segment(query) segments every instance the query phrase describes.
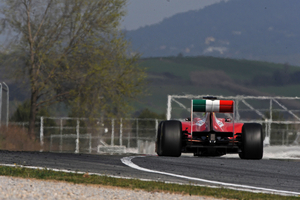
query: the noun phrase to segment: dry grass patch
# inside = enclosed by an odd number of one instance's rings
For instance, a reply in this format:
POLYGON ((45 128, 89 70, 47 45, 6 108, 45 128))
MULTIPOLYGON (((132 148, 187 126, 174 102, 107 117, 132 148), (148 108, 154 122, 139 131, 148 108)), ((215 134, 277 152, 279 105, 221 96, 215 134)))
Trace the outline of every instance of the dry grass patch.
POLYGON ((17 151, 39 151, 41 148, 39 141, 35 138, 30 138, 26 130, 27 129, 23 129, 17 126, 15 126, 11 125, 7 127, 5 126, 1 126, 0 129, 0 149, 2 150, 17 151))

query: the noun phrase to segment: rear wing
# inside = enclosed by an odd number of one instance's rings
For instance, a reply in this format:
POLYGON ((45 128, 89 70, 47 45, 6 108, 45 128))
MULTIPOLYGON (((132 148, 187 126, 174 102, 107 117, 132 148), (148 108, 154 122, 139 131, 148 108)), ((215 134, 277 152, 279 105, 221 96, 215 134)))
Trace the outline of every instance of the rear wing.
POLYGON ((193 112, 208 112, 227 113, 233 113, 233 120, 232 118, 233 126, 233 134, 234 132, 234 101, 232 100, 221 100, 211 99, 213 100, 205 99, 194 99, 196 100, 191 100, 191 133, 192 135, 193 121, 193 112))
POLYGON ((229 113, 233 113, 234 103, 234 101, 230 100, 212 100, 199 99, 195 100, 191 100, 191 112, 212 112, 229 113))

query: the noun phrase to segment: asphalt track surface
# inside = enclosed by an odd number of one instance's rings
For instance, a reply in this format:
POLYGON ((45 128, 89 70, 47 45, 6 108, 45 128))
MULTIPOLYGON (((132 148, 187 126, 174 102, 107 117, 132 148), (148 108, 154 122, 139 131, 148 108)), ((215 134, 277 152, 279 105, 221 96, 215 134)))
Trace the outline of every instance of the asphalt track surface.
POLYGON ((267 159, 257 160, 243 160, 236 158, 208 157, 200 157, 182 156, 178 158, 151 156, 123 155, 101 155, 79 154, 54 153, 40 152, 20 152, 0 151, 0 164, 13 164, 27 166, 31 166, 54 169, 96 173, 104 175, 126 177, 141 179, 155 180, 167 182, 174 182, 187 184, 189 183, 205 185, 218 185, 199 180, 200 179, 240 185, 244 185, 263 188, 300 193, 300 162, 295 160, 271 160, 267 159), (138 170, 123 164, 121 159, 125 157, 130 157, 131 162, 140 167, 145 169, 162 172, 163 173, 154 173, 138 170), (191 180, 181 177, 194 177, 198 180, 191 180), (165 175, 164 173, 174 174, 180 176, 165 175))

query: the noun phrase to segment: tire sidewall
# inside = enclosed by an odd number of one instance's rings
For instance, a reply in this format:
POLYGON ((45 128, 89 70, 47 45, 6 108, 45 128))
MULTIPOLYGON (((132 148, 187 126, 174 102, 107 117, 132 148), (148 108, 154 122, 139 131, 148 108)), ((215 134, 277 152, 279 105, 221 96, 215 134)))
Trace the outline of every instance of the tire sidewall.
POLYGON ((167 120, 169 121, 165 121, 161 124, 160 135, 158 145, 158 155, 179 157, 181 155, 182 145, 182 125, 180 121, 174 120, 167 120))
POLYGON ((261 124, 255 123, 245 123, 242 128, 242 149, 241 147, 242 152, 239 155, 241 159, 261 159, 263 156, 263 139, 262 128, 261 124))

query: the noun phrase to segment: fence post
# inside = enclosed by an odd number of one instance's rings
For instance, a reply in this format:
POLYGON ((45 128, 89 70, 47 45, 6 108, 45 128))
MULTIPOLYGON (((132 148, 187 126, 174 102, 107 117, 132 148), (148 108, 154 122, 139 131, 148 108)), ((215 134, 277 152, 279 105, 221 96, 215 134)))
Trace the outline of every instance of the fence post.
POLYGON ((269 139, 268 132, 268 121, 269 120, 265 119, 265 132, 264 145, 269 145, 267 140, 269 139))
POLYGON ((137 117, 136 122, 136 144, 138 147, 138 128, 139 130, 138 121, 139 121, 137 117))
POLYGON ((93 152, 92 151, 92 137, 90 133, 89 138, 89 153, 93 152))
POLYGON ((111 124, 112 124, 112 128, 111 139, 111 146, 114 146, 114 119, 112 119, 111 124))
POLYGON ((123 125, 122 122, 122 118, 120 118, 120 135, 119 142, 120 140, 119 144, 120 142, 120 146, 124 145, 122 143, 123 130, 122 132, 123 125))
POLYGON ((172 96, 170 95, 168 95, 167 110, 167 115, 166 113, 167 120, 170 120, 171 116, 171 110, 172 112, 171 104, 172 96))
POLYGON ((44 131, 43 124, 43 116, 41 116, 40 121, 40 144, 42 149, 40 150, 43 151, 44 139, 44 134, 43 129, 44 131))
POLYGON ((239 108, 239 99, 236 99, 235 103, 235 107, 236 117, 235 115, 236 119, 237 123, 240 119, 239 108))
MULTIPOLYGON (((273 102, 271 98, 270 100, 270 109, 269 107, 270 111, 270 121, 269 119, 270 123, 269 121, 268 133, 268 137, 269 141, 272 141, 270 140, 271 136, 271 124, 273 119, 272 106, 272 102, 273 102)), ((270 146, 270 142, 269 143, 270 146)))
POLYGON ((77 134, 76 145, 75 153, 79 153, 79 123, 80 123, 79 119, 77 119, 76 134, 77 134))
POLYGON ((63 128, 62 121, 62 117, 60 120, 60 148, 59 146, 60 150, 60 154, 62 151, 62 132, 63 128))
POLYGON ((156 141, 158 130, 158 119, 155 119, 155 139, 156 141))
MULTIPOLYGON (((128 136, 127 139, 129 140, 127 141, 127 148, 130 148, 130 137, 131 137, 131 133, 132 133, 132 131, 129 132, 128 130, 128 136)), ((131 124, 131 123, 130 123, 131 124)), ((132 126, 132 125, 131 126, 132 126)))

